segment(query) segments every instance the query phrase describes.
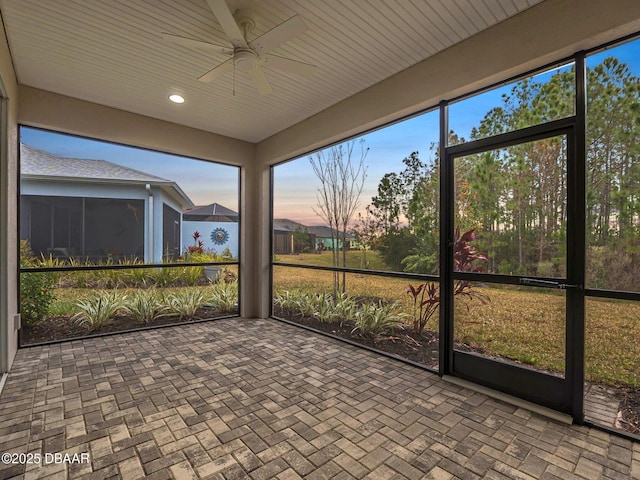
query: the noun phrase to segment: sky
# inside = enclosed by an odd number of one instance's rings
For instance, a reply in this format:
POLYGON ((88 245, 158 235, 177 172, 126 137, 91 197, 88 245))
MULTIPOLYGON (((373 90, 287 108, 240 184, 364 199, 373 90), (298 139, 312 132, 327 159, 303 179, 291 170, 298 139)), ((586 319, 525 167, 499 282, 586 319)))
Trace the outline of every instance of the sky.
MULTIPOLYGON (((64 157, 97 159, 106 160, 175 181, 196 205, 205 205, 216 202, 238 212, 239 168, 105 142, 86 139, 22 126, 20 135, 23 143, 64 157)), ((432 146, 439 140, 439 111, 432 110, 392 125, 364 134, 355 141, 363 139, 365 146, 369 148, 365 161, 367 168, 365 184, 360 199, 359 211, 363 211, 376 193, 378 184, 384 173, 401 171, 403 167, 402 160, 415 151, 419 152, 419 158, 426 163, 433 160, 432 146)), ((316 192, 320 184, 310 167, 309 155, 305 155, 275 167, 274 172, 274 218, 288 218, 310 226, 324 223, 313 210, 317 208, 316 192)), ((498 106, 502 95, 509 92, 513 85, 507 85, 449 105, 449 128, 468 139, 471 131, 491 108, 498 106)), ((635 75, 640 75, 640 39, 587 57, 587 66, 597 65, 607 56, 615 56, 628 65, 635 75)), ((549 72, 537 75, 535 81, 542 82, 548 80, 558 69, 554 69, 549 72)))
POLYGON ((21 142, 28 145, 63 157, 105 160, 170 180, 175 181, 196 206, 207 205, 215 202, 238 212, 239 168, 216 163, 115 144, 101 141, 93 140, 37 129, 22 127, 20 131, 21 142))

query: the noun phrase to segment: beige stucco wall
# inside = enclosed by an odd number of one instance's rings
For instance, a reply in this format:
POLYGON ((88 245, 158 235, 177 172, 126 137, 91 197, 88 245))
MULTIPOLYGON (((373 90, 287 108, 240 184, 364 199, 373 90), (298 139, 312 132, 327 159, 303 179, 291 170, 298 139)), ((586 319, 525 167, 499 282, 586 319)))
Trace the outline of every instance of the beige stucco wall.
POLYGON ((17 242, 17 130, 18 88, 3 28, 0 31, 0 77, 2 85, 6 112, 6 117, 1 120, 0 131, 0 373, 8 371, 17 351, 17 331, 14 327, 14 318, 18 311, 17 302, 17 258, 16 254, 17 242))
POLYGON ((238 166, 242 166, 254 160, 255 145, 228 137, 125 111, 21 85, 19 89, 20 108, 17 121, 21 124, 128 145, 157 150, 169 153, 207 160, 211 160, 238 166))

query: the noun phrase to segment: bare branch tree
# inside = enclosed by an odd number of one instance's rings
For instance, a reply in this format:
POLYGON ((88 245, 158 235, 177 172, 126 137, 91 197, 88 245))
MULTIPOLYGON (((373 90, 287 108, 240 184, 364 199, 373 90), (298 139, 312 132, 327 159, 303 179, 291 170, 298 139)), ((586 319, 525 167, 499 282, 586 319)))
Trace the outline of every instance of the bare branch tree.
MULTIPOLYGON (((317 191, 317 209, 312 209, 326 224, 331 229, 333 265, 346 267, 347 236, 349 225, 360 203, 360 196, 363 190, 367 167, 364 162, 369 149, 364 147, 364 140, 360 140, 360 156, 358 160, 352 159, 356 142, 351 141, 320 152, 309 158, 313 170, 321 184, 317 191), (342 263, 340 259, 340 250, 342 250, 342 263)), ((343 271, 341 283, 339 272, 334 272, 334 293, 346 292, 346 275, 343 271)))

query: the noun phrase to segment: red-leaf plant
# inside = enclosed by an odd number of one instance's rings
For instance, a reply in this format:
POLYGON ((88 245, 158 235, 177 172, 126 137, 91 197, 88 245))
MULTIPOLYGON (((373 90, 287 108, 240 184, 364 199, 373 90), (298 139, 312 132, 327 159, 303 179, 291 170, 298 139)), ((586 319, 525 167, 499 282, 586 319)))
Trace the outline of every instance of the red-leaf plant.
MULTIPOLYGON (((414 304, 413 309, 413 320, 412 324, 414 332, 418 334, 422 333, 427 323, 438 308, 440 300, 438 283, 434 282, 427 282, 416 287, 410 284, 406 290, 407 294, 412 296, 414 304)), ((454 271, 461 272, 481 272, 484 268, 477 262, 487 262, 488 260, 486 256, 477 252, 475 247, 468 242, 475 240, 475 228, 461 234, 459 226, 455 231, 454 242, 454 271)), ((469 299, 477 298, 482 303, 488 302, 488 296, 472 288, 473 284, 469 281, 457 280, 454 286, 454 296, 460 295, 469 299)))
POLYGON ((195 231, 192 236, 194 240, 194 245, 188 245, 186 251, 188 255, 193 254, 204 254, 204 243, 200 239, 201 235, 199 231, 195 231))

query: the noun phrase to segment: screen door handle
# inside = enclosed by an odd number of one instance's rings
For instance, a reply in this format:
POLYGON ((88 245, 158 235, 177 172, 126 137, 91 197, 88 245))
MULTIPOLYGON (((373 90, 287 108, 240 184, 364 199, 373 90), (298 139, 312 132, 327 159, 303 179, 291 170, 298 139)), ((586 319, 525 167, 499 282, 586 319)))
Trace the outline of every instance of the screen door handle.
POLYGON ((564 289, 580 289, 584 288, 580 285, 577 285, 561 283, 557 281, 553 281, 537 279, 529 278, 520 278, 520 284, 523 285, 537 287, 553 288, 564 289))

